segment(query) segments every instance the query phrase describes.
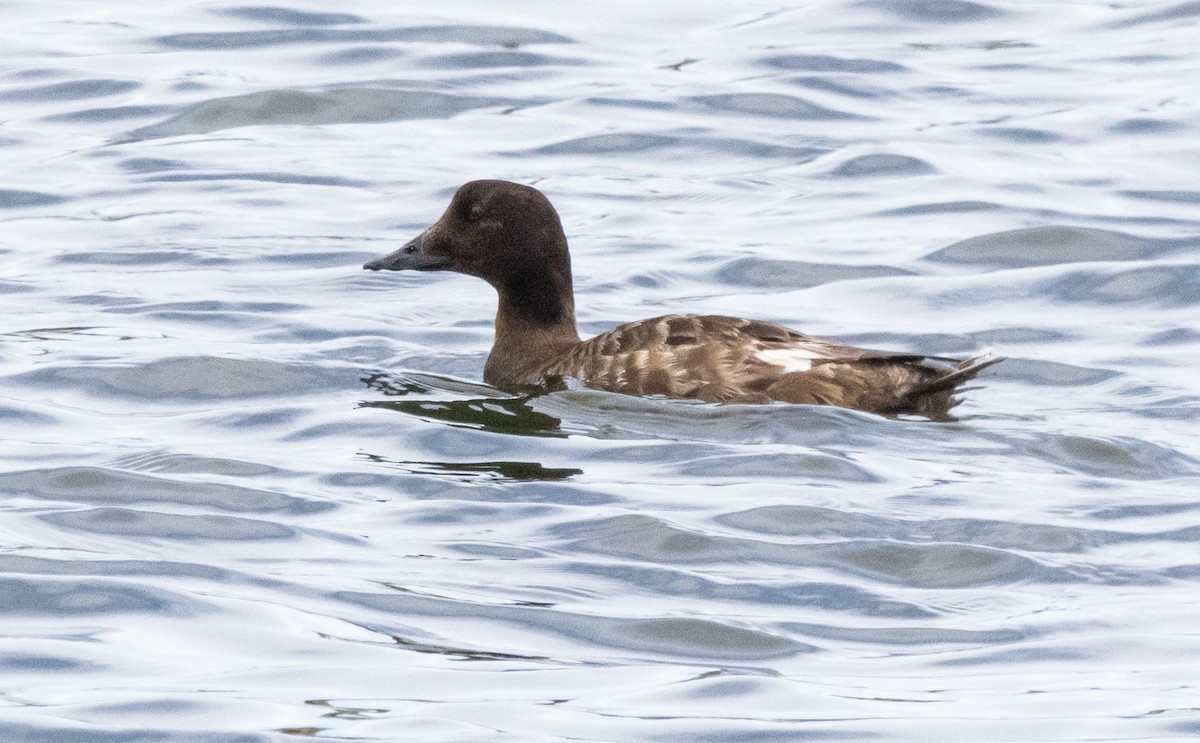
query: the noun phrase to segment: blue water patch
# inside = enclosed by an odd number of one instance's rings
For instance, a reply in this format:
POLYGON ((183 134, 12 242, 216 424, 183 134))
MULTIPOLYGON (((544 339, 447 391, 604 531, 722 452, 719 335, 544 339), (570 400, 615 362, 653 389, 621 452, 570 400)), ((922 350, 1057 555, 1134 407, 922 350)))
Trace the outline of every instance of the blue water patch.
POLYGON ((58 204, 66 201, 67 197, 53 194, 31 191, 0 189, 0 209, 14 209, 47 206, 58 204))

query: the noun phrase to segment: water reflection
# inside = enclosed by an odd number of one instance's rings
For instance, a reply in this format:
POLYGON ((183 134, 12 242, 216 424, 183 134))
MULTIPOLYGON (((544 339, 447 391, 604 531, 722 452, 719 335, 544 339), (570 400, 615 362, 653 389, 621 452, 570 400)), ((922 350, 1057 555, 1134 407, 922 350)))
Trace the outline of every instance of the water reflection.
POLYGON ((532 399, 544 393, 545 389, 535 388, 516 396, 507 396, 493 388, 427 375, 411 375, 400 377, 383 373, 370 373, 359 379, 371 389, 391 397, 424 396, 419 399, 385 400, 370 400, 361 402, 358 407, 390 409, 426 420, 445 422, 451 425, 524 436, 567 437, 558 418, 535 411, 529 404, 532 399), (439 400, 426 397, 438 392, 457 392, 477 395, 468 399, 439 400))
POLYGON ((447 656, 458 659, 481 661, 508 660, 515 660, 537 662, 543 662, 555 660, 547 656, 530 655, 493 651, 480 650, 422 642, 405 638, 394 634, 392 639, 400 648, 414 652, 447 656))
POLYGON ((549 481, 564 480, 583 473, 581 469, 574 468, 551 468, 535 462, 509 461, 463 462, 440 462, 392 460, 381 456, 364 452, 362 456, 373 462, 393 466, 409 474, 443 475, 465 482, 486 480, 533 481, 549 481))

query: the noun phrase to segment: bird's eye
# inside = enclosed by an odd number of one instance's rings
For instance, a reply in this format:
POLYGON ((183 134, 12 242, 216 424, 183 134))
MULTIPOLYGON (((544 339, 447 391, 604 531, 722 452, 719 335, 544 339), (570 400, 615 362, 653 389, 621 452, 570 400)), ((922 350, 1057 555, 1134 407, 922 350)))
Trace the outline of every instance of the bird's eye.
POLYGON ((411 254, 416 253, 417 249, 415 245, 410 245, 403 248, 403 252, 406 254, 411 254))
POLYGON ((481 203, 476 203, 471 208, 468 215, 468 219, 471 221, 475 221, 483 214, 484 208, 481 203))

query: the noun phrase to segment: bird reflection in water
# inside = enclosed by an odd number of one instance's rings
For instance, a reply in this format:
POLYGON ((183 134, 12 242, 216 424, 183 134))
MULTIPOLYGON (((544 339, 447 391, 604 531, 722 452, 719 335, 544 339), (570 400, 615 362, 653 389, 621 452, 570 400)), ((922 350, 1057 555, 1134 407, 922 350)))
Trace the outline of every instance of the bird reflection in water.
MULTIPOLYGON (((404 377, 371 372, 360 379, 371 389, 391 399, 361 401, 358 407, 389 409, 425 420, 496 433, 540 437, 567 437, 558 418, 535 411, 529 404, 530 400, 546 392, 544 387, 513 396, 505 396, 492 388, 424 375, 404 377), (446 392, 473 395, 464 399, 436 399, 437 394, 446 392)), ((545 481, 562 480, 583 473, 580 469, 546 467, 539 463, 514 461, 452 462, 403 461, 364 452, 363 456, 374 462, 396 467, 412 474, 428 474, 449 475, 461 480, 496 479, 524 481, 545 481)))

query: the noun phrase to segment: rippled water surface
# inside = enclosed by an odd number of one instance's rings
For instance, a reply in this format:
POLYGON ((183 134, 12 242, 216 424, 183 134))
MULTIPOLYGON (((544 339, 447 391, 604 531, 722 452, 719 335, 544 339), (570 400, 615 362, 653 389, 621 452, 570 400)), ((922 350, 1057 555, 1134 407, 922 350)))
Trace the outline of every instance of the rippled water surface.
POLYGON ((1200 380, 1200 7, 1194 2, 976 2, 972 1, 489 3, 16 2, 0 4, 0 725, 2 741, 636 741, 887 740, 891 741, 1184 740, 1200 736, 1200 380), (438 217, 458 183, 483 176, 536 184, 557 204, 572 243, 582 331, 667 312, 739 313, 866 346, 958 356, 990 348, 1010 360, 988 371, 950 424, 801 406, 715 406, 570 390, 522 398, 480 384, 496 299, 486 284, 458 275, 367 274, 362 261, 394 249, 438 217))

